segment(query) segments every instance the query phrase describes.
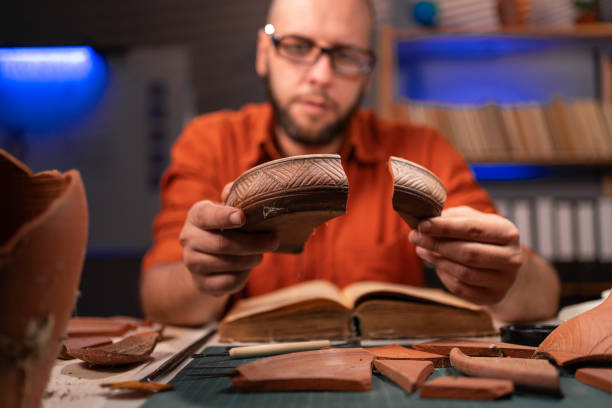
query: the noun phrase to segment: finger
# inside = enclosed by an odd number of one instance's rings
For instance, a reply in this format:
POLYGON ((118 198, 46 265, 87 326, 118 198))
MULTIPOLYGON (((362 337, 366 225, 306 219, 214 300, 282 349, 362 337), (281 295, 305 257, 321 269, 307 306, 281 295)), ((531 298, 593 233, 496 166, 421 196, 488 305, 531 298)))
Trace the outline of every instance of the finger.
POLYGON ((418 246, 435 252, 444 257, 464 265, 485 269, 506 270, 513 270, 517 269, 522 265, 523 257, 520 245, 501 245, 460 240, 435 238, 431 236, 412 230, 409 236, 410 242, 418 246))
POLYGON ((196 274, 192 274, 192 278, 197 288, 203 292, 215 296, 220 296, 237 292, 239 290, 245 285, 250 273, 250 269, 245 271, 237 271, 221 273, 203 276, 196 274))
POLYGON ((428 250, 421 247, 416 247, 416 253, 418 257, 435 267, 436 262, 442 257, 440 255, 434 252, 428 250))
POLYGON ((250 270, 261 263, 263 255, 259 254, 253 255, 224 255, 210 254, 194 251, 187 247, 183 252, 183 262, 192 274, 208 275, 220 272, 226 272, 242 270, 250 270))
POLYGON ((473 286, 464 283, 453 276, 443 271, 437 271, 438 276, 443 284, 450 292, 460 297, 476 304, 487 305, 498 303, 506 293, 503 291, 494 291, 488 288, 473 286))
POLYGON ((244 224, 245 218, 243 212, 239 209, 212 202, 207 200, 196 203, 192 206, 187 215, 187 222, 192 224, 204 230, 237 228, 244 224))
POLYGON ((248 232, 233 230, 202 230, 190 224, 186 224, 180 236, 179 241, 183 247, 188 247, 195 251, 204 253, 232 255, 244 255, 261 254, 267 252, 271 252, 277 249, 279 245, 279 241, 273 232, 248 232))
POLYGON ((508 220, 496 214, 486 214, 480 213, 467 217, 462 215, 452 216, 442 216, 430 218, 419 223, 417 231, 437 237, 450 238, 497 244, 506 244, 515 242, 519 242, 520 236, 519 232, 515 225, 508 220))
POLYGON ((503 291, 511 285, 514 279, 515 274, 511 272, 504 272, 493 270, 473 268, 457 263, 443 257, 438 256, 434 256, 426 250, 421 248, 416 252, 419 256, 424 258, 435 267, 437 272, 444 272, 454 277, 462 283, 470 286, 486 288, 497 291, 503 291))
POLYGON ((234 183, 232 182, 230 182, 225 185, 222 191, 221 196, 222 202, 226 202, 232 187, 234 183))

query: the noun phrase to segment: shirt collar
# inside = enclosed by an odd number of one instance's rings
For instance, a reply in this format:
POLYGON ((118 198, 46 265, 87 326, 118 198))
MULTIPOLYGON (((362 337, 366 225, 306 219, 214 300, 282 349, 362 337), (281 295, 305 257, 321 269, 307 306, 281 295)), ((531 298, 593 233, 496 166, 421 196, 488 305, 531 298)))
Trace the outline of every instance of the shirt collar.
MULTIPOLYGON (((371 164, 386 160, 381 144, 377 137, 373 112, 364 110, 357 110, 351 120, 345 133, 345 140, 340 152, 343 159, 348 161, 355 160, 362 163, 371 164)), ((250 168, 258 164, 268 161, 282 158, 274 140, 274 113, 271 105, 267 103, 252 111, 253 115, 250 119, 250 123, 252 131, 252 139, 256 147, 243 156, 244 168, 250 168)))
POLYGON ((249 142, 255 143, 253 148, 246 150, 245 154, 241 157, 242 169, 248 169, 264 162, 281 158, 283 158, 276 147, 273 136, 274 132, 274 122, 272 106, 268 103, 259 105, 250 105, 245 108, 249 110, 247 126, 251 127, 248 131, 250 132, 249 142))
POLYGON ((374 113, 367 110, 357 110, 353 116, 347 128, 345 142, 341 152, 342 157, 346 160, 353 159, 365 164, 372 164, 386 160, 385 153, 379 140, 375 125, 374 113))

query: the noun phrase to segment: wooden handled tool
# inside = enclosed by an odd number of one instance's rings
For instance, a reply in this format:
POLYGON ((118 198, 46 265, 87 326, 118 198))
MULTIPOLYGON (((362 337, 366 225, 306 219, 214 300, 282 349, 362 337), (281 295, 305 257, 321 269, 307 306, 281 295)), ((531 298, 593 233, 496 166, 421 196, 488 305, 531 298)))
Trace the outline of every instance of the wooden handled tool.
POLYGON ((205 353, 192 355, 194 357, 228 356, 234 359, 290 353, 293 352, 313 350, 324 348, 328 348, 332 346, 331 341, 327 340, 315 340, 311 341, 307 341, 265 344, 260 345, 233 347, 227 351, 220 353, 205 353))
POLYGON ((331 342, 328 340, 315 340, 313 341, 292 342, 286 343, 278 343, 250 346, 234 347, 230 349, 228 354, 232 358, 244 358, 268 355, 274 355, 302 351, 313 350, 331 347, 331 342))

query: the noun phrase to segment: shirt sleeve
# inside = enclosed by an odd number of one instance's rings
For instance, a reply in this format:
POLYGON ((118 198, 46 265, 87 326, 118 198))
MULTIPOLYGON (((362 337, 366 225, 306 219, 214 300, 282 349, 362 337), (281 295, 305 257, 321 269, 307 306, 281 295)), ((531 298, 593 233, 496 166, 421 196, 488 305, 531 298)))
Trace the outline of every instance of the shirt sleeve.
POLYGON ((160 188, 161 200, 161 208, 153 224, 153 244, 144 257, 142 264, 143 272, 155 265, 165 263, 182 261, 182 248, 178 239, 189 210, 194 203, 203 200, 219 201, 222 188, 220 179, 217 171, 216 155, 212 154, 216 147, 214 138, 208 137, 215 132, 215 123, 202 119, 196 119, 187 126, 173 147, 171 153, 171 162, 162 179, 160 188))

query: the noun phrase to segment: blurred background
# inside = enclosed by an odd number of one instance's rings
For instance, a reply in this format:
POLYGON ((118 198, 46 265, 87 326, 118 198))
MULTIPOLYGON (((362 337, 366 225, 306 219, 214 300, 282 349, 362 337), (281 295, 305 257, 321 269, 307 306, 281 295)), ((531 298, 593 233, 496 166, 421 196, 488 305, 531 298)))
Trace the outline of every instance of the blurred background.
MULTIPOLYGON (((90 232, 77 315, 141 315, 138 294, 139 263, 151 240, 151 224, 158 208, 158 183, 168 163, 170 148, 186 123, 196 115, 221 109, 237 109, 246 103, 265 101, 264 89, 254 71, 256 31, 264 24, 269 1, 133 0, 94 2, 60 0, 19 2, 9 0, 0 13, 0 146, 35 170, 78 168, 83 176, 90 210, 90 232)), ((480 139, 464 142, 480 132, 468 121, 445 128, 440 119, 450 111, 472 112, 491 105, 505 111, 535 106, 544 113, 552 102, 594 101, 603 106, 612 100, 610 1, 521 0, 374 0, 378 23, 375 45, 379 58, 373 89, 364 104, 389 118, 427 122, 442 129, 471 162, 475 173, 504 213, 518 224, 525 242, 555 263, 563 275, 565 303, 596 297, 612 284, 612 181, 612 118, 603 107, 598 115, 598 129, 585 125, 589 134, 599 133, 600 150, 595 143, 591 152, 562 150, 554 141, 539 150, 526 145, 523 152, 508 142, 507 130, 483 131, 480 139), (490 149, 495 131, 506 134, 506 148, 490 149)), ((522 122, 526 132, 541 124, 552 133, 554 122, 522 122)))

